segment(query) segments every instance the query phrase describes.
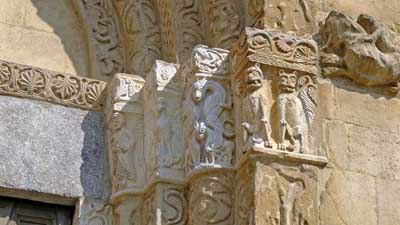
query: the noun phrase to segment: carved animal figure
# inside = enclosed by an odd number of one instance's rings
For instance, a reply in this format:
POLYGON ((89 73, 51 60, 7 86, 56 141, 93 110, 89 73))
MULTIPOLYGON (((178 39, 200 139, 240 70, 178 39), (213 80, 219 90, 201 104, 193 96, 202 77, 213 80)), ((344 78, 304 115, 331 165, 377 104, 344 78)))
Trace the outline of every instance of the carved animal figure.
POLYGON ((204 147, 196 147, 203 152, 200 155, 204 154, 205 157, 200 159, 200 163, 214 164, 219 159, 216 159, 216 152, 221 153, 223 152, 225 142, 224 129, 225 120, 223 114, 226 109, 231 109, 231 105, 226 103, 226 94, 223 86, 214 81, 206 80, 199 80, 194 83, 192 96, 195 103, 195 117, 196 123, 194 135, 195 135, 201 131, 205 133, 202 137, 204 143, 200 143, 196 137, 197 145, 201 145, 204 147), (195 131, 198 126, 199 131, 195 131))
POLYGON ((279 147, 281 150, 285 150, 297 152, 306 153, 307 147, 308 130, 310 129, 316 106, 315 102, 307 92, 304 92, 309 88, 306 84, 301 91, 298 91, 296 87, 298 79, 297 76, 297 72, 289 73, 285 73, 282 69, 279 72, 279 77, 280 93, 278 97, 278 107, 280 122, 280 142, 279 147))
POLYGON ((258 64, 254 65, 256 66, 251 67, 247 70, 246 85, 247 96, 246 96, 244 105, 246 121, 242 124, 245 129, 245 139, 246 143, 245 150, 250 150, 254 143, 258 144, 262 144, 266 147, 272 147, 271 128, 269 121, 268 104, 265 94, 261 89, 263 85, 262 82, 263 74, 258 64))
POLYGON ((321 55, 321 64, 323 67, 323 74, 326 76, 345 76, 360 84, 368 86, 383 86, 387 85, 392 87, 392 91, 398 91, 398 84, 400 77, 400 48, 398 47, 400 43, 400 39, 394 35, 391 31, 372 17, 367 15, 360 15, 356 21, 349 17, 339 12, 332 11, 326 19, 325 22, 318 35, 316 36, 323 52, 321 55))

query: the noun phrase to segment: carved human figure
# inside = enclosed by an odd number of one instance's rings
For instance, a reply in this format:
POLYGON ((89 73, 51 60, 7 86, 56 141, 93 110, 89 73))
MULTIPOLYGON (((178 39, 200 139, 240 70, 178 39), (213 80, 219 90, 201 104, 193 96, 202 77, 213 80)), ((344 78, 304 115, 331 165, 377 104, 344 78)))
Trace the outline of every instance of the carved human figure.
POLYGON ((119 112, 114 112, 111 119, 110 129, 112 133, 111 146, 113 154, 113 162, 114 166, 113 171, 114 171, 114 175, 117 179, 116 183, 117 189, 123 188, 129 183, 134 183, 136 180, 136 170, 134 166, 133 159, 133 151, 135 147, 136 142, 129 130, 125 128, 127 122, 126 117, 123 113, 119 112))
POLYGON ((159 135, 158 152, 164 154, 171 154, 172 152, 171 148, 172 132, 170 125, 170 122, 167 113, 167 106, 164 97, 158 97, 157 102, 157 106, 158 116, 157 123, 159 127, 159 135))
POLYGON ((247 93, 244 101, 245 117, 245 121, 242 125, 244 126, 245 130, 245 146, 246 150, 251 149, 254 144, 261 144, 267 147, 273 147, 273 141, 271 137, 271 127, 269 121, 269 114, 268 103, 265 91, 262 87, 263 87, 263 73, 261 69, 258 64, 256 64, 247 70, 247 75, 245 79, 246 91, 247 93))
POLYGON ((400 48, 398 47, 400 39, 390 32, 389 29, 372 17, 367 15, 360 15, 356 21, 349 17, 339 12, 332 11, 328 16, 318 35, 316 37, 322 47, 321 62, 323 74, 326 76, 345 76, 363 85, 372 86, 376 86, 387 85, 391 86, 393 91, 398 91, 399 87, 398 83, 400 78, 400 48))
POLYGON ((280 120, 280 142, 278 148, 282 150, 285 150, 297 152, 304 152, 305 145, 304 136, 304 125, 302 121, 303 106, 301 101, 298 97, 296 92, 297 74, 296 72, 290 73, 285 73, 282 69, 279 72, 279 77, 280 93, 278 99, 278 108, 280 120))

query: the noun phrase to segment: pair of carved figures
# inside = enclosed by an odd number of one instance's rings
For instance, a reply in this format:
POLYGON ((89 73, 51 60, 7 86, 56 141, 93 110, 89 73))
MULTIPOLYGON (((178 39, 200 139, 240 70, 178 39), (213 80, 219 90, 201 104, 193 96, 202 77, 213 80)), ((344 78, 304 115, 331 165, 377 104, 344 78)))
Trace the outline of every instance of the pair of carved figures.
MULTIPOLYGON (((279 69, 279 92, 276 100, 279 122, 279 126, 277 138, 278 145, 277 149, 300 153, 307 153, 308 149, 309 130, 311 126, 316 107, 316 103, 312 92, 315 87, 311 77, 307 75, 299 76, 296 71, 288 72, 284 69, 279 69)), ((243 104, 245 121, 242 124, 245 130, 245 149, 249 150, 255 145, 261 145, 268 148, 274 148, 276 144, 272 137, 273 130, 271 129, 270 116, 271 107, 269 103, 265 80, 263 72, 258 63, 246 70, 247 72, 245 82, 246 95, 243 104)))

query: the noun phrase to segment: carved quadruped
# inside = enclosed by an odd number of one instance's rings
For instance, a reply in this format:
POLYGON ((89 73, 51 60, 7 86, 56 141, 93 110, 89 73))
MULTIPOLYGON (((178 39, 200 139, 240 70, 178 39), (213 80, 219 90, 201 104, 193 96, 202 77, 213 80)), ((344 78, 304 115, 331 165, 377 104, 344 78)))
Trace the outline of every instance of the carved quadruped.
POLYGON ((199 45, 194 48, 193 54, 189 62, 182 71, 186 74, 185 93, 184 107, 185 111, 184 122, 184 126, 186 157, 186 170, 189 172, 194 169, 203 168, 213 168, 232 167, 233 154, 235 147, 233 140, 235 134, 233 129, 232 104, 232 98, 230 88, 230 81, 227 66, 228 65, 227 58, 229 52, 221 49, 209 48, 203 45, 199 45))
POLYGON ((2 60, 0 60, 0 94, 33 99, 78 108, 89 110, 101 110, 103 106, 103 92, 107 83, 101 81, 92 79, 55 72, 31 66, 14 63, 2 60))
POLYGON ((363 86, 370 86, 381 87, 395 95, 399 91, 400 69, 400 48, 398 47, 400 42, 400 37, 393 32, 374 17, 363 14, 359 16, 356 20, 339 12, 331 11, 327 17, 316 38, 318 40, 321 50, 321 60, 322 74, 326 77, 346 77, 363 86))
POLYGON ((81 18, 87 29, 86 31, 88 36, 88 42, 90 46, 90 54, 96 63, 96 66, 91 68, 91 73, 94 78, 104 80, 110 80, 115 73, 124 72, 125 68, 125 60, 122 48, 122 46, 115 19, 113 12, 113 8, 110 0, 73 0, 73 2, 80 13, 81 18))
POLYGON ((116 74, 109 85, 108 89, 107 110, 106 108, 107 120, 110 165, 112 178, 112 192, 115 193, 130 188, 143 188, 145 180, 144 144, 144 115, 142 90, 144 85, 144 81, 140 76, 125 74, 116 74))
POLYGON ((245 152, 257 148, 271 149, 307 154, 316 154, 313 148, 313 122, 316 115, 316 109, 317 101, 315 93, 318 87, 317 77, 319 73, 318 60, 318 48, 314 40, 304 37, 298 37, 291 33, 286 34, 268 30, 261 30, 253 28, 247 28, 239 43, 232 52, 231 58, 232 62, 230 66, 233 70, 234 76, 232 80, 232 85, 235 92, 235 113, 237 137, 237 145, 241 152, 237 152, 238 157, 245 152))
POLYGON ((183 116, 182 103, 183 81, 177 74, 179 65, 157 60, 147 76, 145 88, 144 92, 146 97, 145 102, 145 128, 146 132, 145 141, 145 145, 148 162, 148 173, 149 177, 158 177, 168 179, 184 180, 184 157, 182 123, 183 116))
POLYGON ((188 197, 189 203, 189 225, 195 225, 216 224, 223 225, 229 225, 233 224, 233 207, 234 203, 233 196, 233 173, 229 171, 214 171, 197 176, 192 179, 189 185, 188 197))

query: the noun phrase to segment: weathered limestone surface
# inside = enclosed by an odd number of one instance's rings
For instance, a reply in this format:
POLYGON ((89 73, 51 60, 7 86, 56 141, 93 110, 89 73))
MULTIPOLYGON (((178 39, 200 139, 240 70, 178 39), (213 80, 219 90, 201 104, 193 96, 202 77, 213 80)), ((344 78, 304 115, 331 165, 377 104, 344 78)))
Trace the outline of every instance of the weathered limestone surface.
POLYGON ((90 64, 87 45, 85 39, 84 28, 80 22, 70 1, 60 0, 31 1, 29 0, 16 0, 12 1, 2 0, 0 5, 0 28, 2 31, 0 35, 0 58, 2 59, 40 67, 71 74, 88 75, 90 64))
POLYGON ((105 177, 107 164, 105 158, 105 125, 103 113, 85 111, 47 103, 11 97, 0 96, 0 119, 1 123, 0 132, 0 157, 2 161, 0 168, 0 187, 10 188, 73 197, 87 196, 101 198, 107 190, 105 177))

